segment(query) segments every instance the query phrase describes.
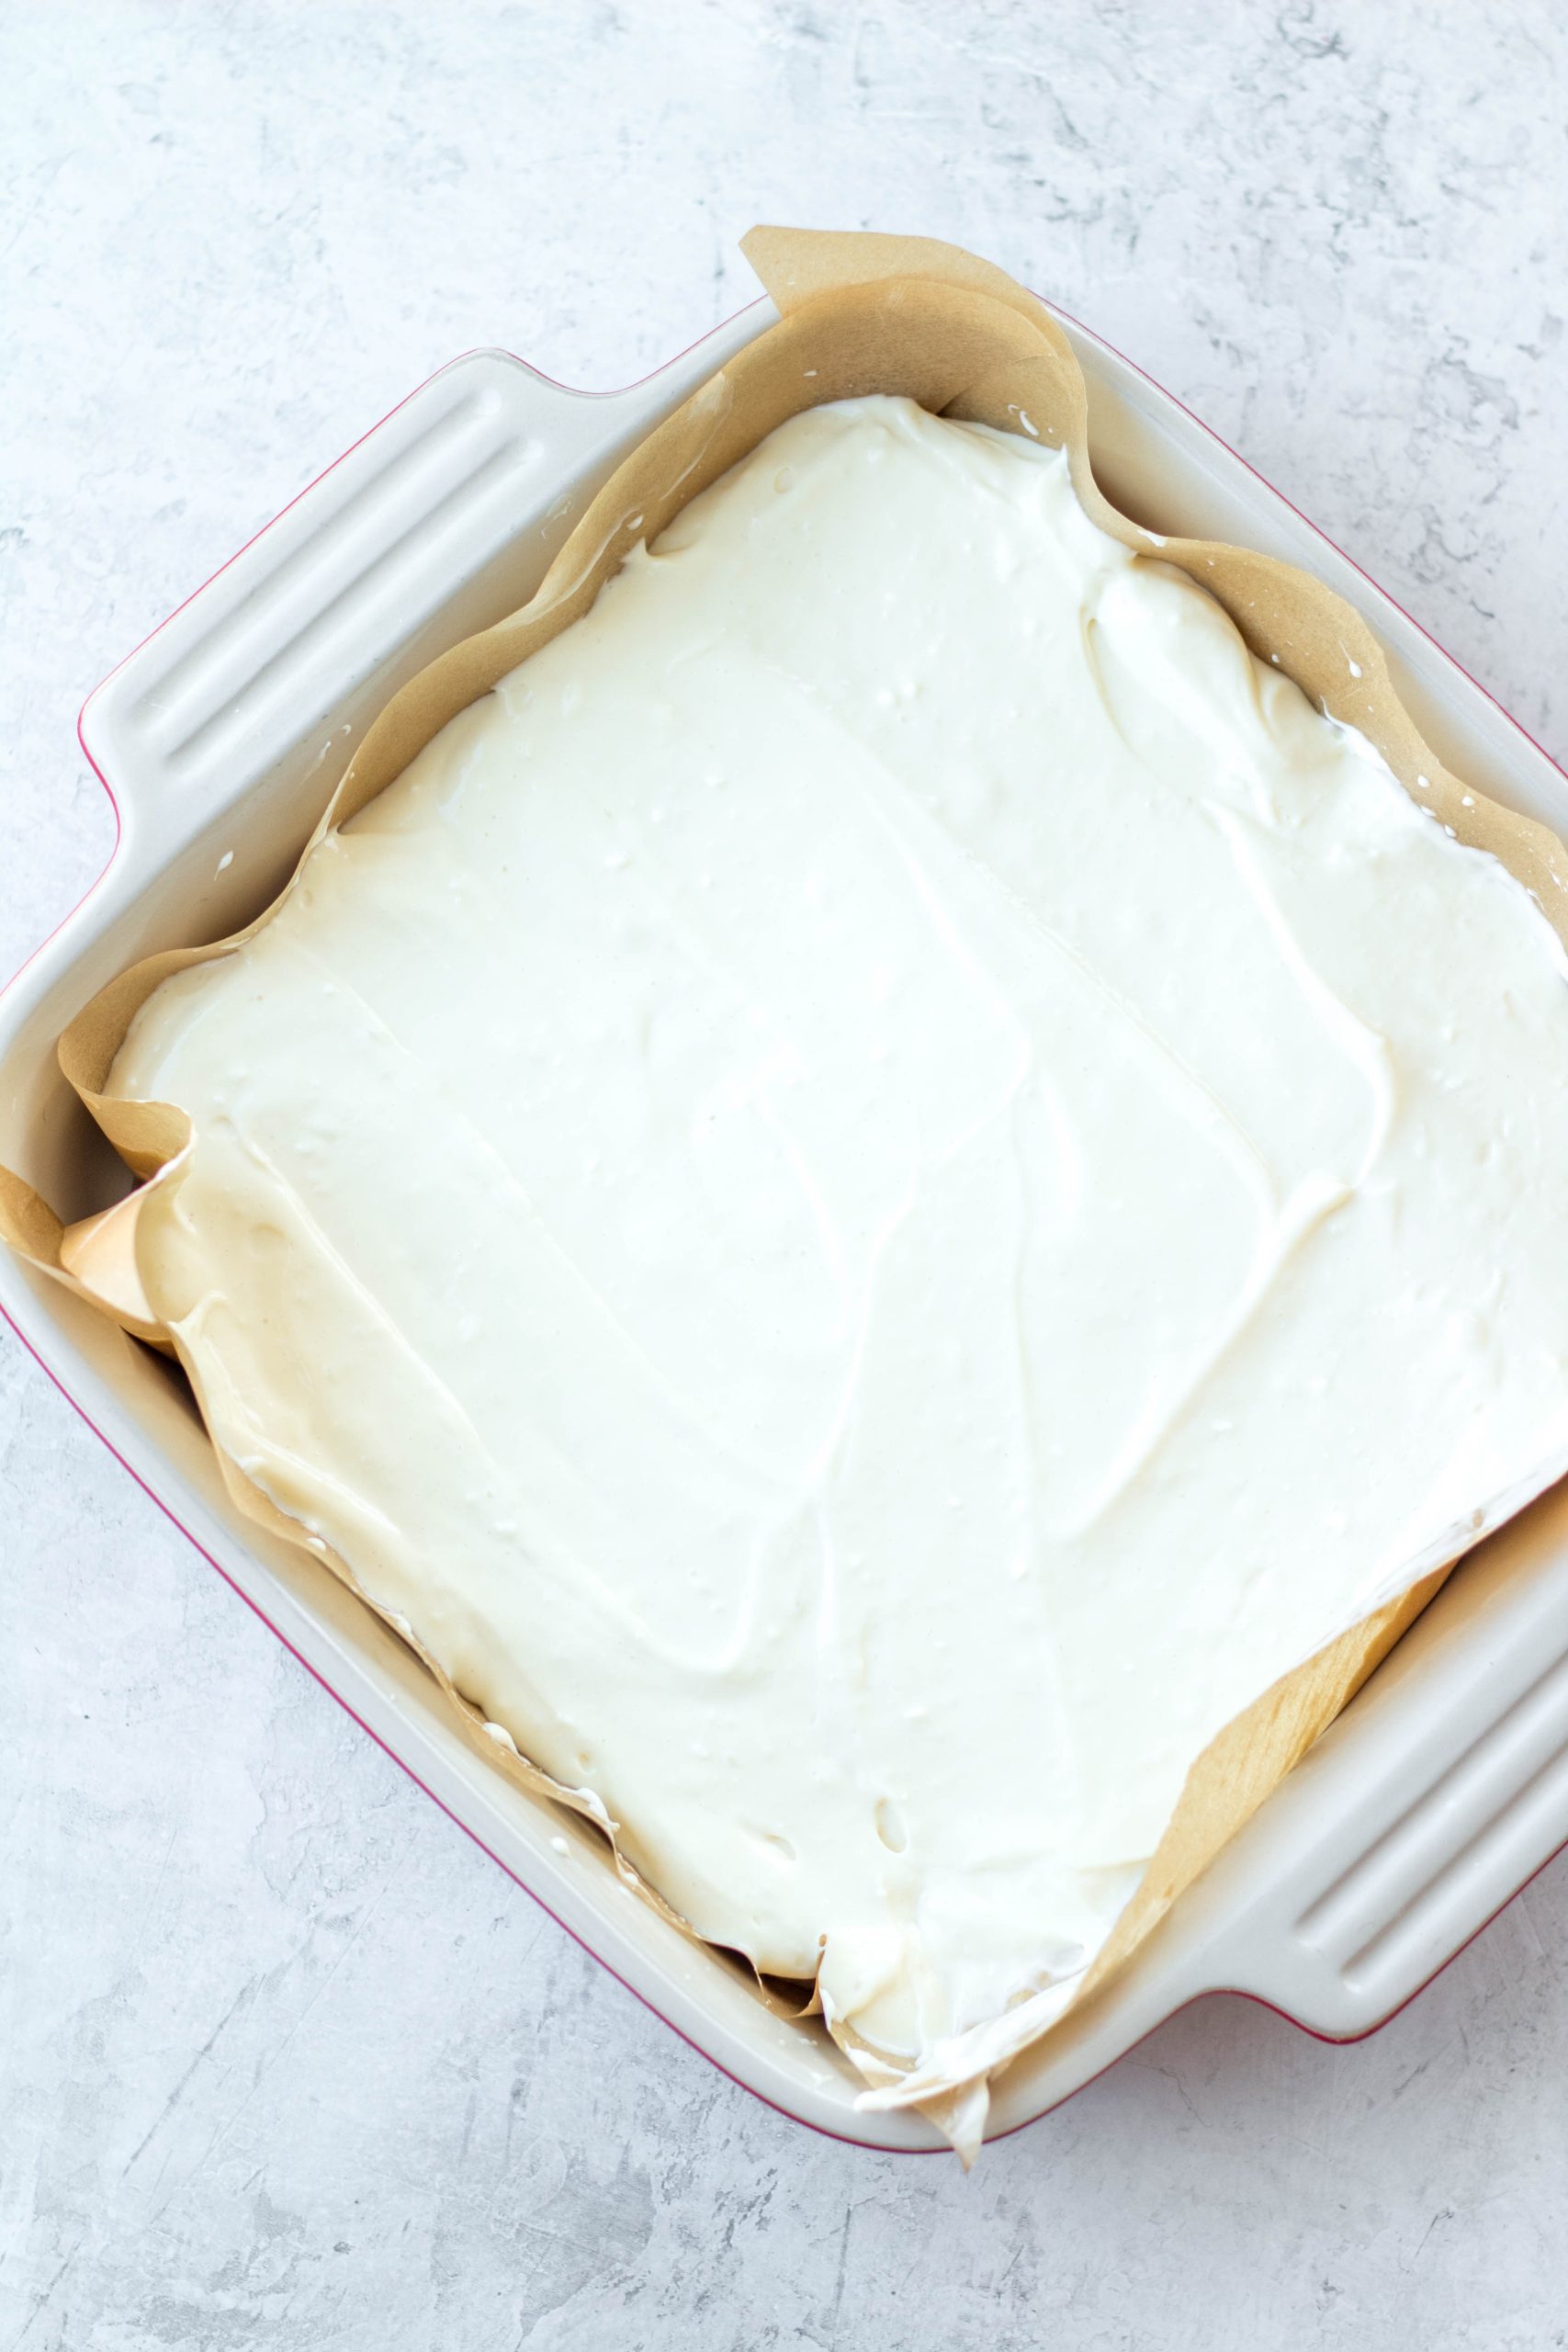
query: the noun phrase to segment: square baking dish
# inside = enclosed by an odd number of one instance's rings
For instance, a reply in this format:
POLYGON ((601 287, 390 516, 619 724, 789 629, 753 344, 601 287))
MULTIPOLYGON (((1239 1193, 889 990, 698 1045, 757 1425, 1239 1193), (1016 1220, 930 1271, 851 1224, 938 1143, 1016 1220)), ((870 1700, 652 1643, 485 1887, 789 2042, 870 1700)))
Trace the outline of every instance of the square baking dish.
MULTIPOLYGON (((81 742, 115 805, 120 831, 111 861, 93 890, 0 997, 0 1156, 69 1220, 118 1197, 130 1180, 57 1070, 58 1033, 100 985, 151 949, 222 936, 268 902, 285 879, 351 749, 389 694, 440 650, 525 602, 587 500, 633 444, 778 314, 761 300, 639 385, 608 396, 567 390, 501 351, 456 359, 369 433, 123 663, 84 707, 81 742)), ((1354 1703, 1109 1984, 993 2085, 989 2138, 1037 2119, 1201 1993, 1238 1990, 1333 2040, 1365 2034, 1404 2004, 1568 1838, 1568 1489, 1556 1489, 1470 1556, 1354 1703)), ((338 1701, 493 1858, 649 2006, 736 2080, 794 2119, 866 2146, 919 2150, 946 2144, 917 2114, 856 2112, 857 2077, 818 2028, 773 2015, 739 1964, 687 1940, 621 1885, 595 1833, 489 1770, 455 1730, 434 1683, 392 1634, 319 1564, 236 1516, 190 1397, 169 1366, 8 1252, 0 1251, 0 1313, 140 1483, 338 1701)), ((1241 542, 1311 569, 1360 609, 1389 651, 1395 685, 1427 740, 1454 771, 1505 804, 1568 831, 1568 778, 1438 646, 1233 452, 1107 345, 1063 318, 1088 383, 1094 471, 1112 501, 1152 529, 1241 542)))

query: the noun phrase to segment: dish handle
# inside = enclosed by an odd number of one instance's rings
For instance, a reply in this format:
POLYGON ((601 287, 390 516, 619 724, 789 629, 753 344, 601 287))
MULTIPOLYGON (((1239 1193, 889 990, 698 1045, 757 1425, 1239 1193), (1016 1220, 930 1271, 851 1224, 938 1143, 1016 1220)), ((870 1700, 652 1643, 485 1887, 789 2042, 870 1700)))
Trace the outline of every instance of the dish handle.
POLYGON ((1427 1984, 1568 1841, 1568 1489, 1559 1486, 1466 1560, 1360 1694, 1196 1886, 1189 1983, 1250 1994, 1327 2038, 1350 2040, 1382 2024, 1427 1984))
POLYGON ((81 716, 82 746, 114 797, 137 865, 154 868, 191 835, 193 803, 206 820, 261 788, 303 806, 322 765, 341 763, 382 702, 439 650, 527 601, 585 501, 643 429, 642 406, 631 394, 590 395, 558 385, 503 352, 479 350, 442 368, 318 478, 197 591, 89 697, 81 716))

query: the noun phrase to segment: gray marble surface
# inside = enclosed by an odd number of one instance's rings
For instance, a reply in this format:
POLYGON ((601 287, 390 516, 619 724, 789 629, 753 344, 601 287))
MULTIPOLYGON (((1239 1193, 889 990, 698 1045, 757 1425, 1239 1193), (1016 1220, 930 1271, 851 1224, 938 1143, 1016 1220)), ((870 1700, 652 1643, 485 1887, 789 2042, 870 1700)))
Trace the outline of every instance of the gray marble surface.
MULTIPOLYGON (((995 257, 1110 335, 1230 438, 1424 620, 1562 759, 1568 537, 1563 458, 1568 33, 1552 0, 998 5, 892 0, 360 7, 20 3, 0 58, 6 309, 1 970, 10 970, 71 907, 110 852, 111 816, 73 741, 74 710, 98 675, 370 422, 455 351, 494 340, 570 381, 607 388, 646 370, 749 298, 736 238, 755 217, 945 233, 995 257)), ((1333 2051, 1238 2001, 1201 2004, 965 2181, 947 2160, 877 2158, 810 2137, 732 2087, 604 1975, 407 1782, 239 1605, 9 1340, 0 1349, 0 2348, 211 2346, 867 2347, 1519 2347, 1568 2344, 1568 1865, 1547 1871, 1408 2012, 1366 2046, 1333 2051)))

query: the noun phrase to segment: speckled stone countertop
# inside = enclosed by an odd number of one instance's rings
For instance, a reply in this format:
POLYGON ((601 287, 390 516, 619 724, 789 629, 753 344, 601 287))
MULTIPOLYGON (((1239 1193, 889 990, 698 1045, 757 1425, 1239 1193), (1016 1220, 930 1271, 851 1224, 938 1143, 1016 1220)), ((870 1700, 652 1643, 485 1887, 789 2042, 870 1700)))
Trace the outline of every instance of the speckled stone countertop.
MULTIPOLYGON (((495 341, 567 380, 604 389, 643 373, 750 297, 736 238, 756 218, 925 231, 973 244, 1093 324, 1187 401, 1356 556, 1562 759, 1568 510, 1564 471, 1568 22, 1550 0, 984 5, 972 0, 664 0, 660 6, 19 4, 10 14, 0 106, 6 305, 0 971, 10 971, 74 903, 112 847, 113 818, 72 733, 85 691, 308 480, 444 358, 495 341)), ((949 2161, 872 2156, 807 2135, 726 2082, 589 1961, 362 1736, 164 1520, 8 1336, 0 1349, 0 2349, 582 2347, 582 2352, 852 2345, 857 2352, 1310 2346, 1482 2352, 1568 2344, 1568 1863, 1550 1868, 1407 2012, 1365 2046, 1331 2050, 1242 2002, 1213 1999, 1175 2020, 1066 2109, 990 2153, 968 2182, 949 2161)))

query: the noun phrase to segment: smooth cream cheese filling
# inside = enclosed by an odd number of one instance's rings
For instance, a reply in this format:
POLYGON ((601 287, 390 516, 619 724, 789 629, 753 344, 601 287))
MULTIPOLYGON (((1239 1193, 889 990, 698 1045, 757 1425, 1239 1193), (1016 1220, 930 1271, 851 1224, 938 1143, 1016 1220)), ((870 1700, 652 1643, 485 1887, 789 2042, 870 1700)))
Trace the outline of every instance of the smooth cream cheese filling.
POLYGON ((820 1985, 831 2016, 940 2084, 1004 2048, 1003 2013, 1047 2015, 1108 1936, 1206 1742, 1274 1679, 1452 1548, 1475 1510, 1541 1479, 1568 1454, 1568 992, 1559 944, 1521 886, 1427 819, 1368 746, 1250 656, 1213 599, 1089 524, 1059 453, 881 397, 816 409, 782 427, 626 564, 588 615, 445 729, 396 783, 315 850, 275 915, 244 947, 166 981, 134 1022, 110 1090, 186 1108, 195 1146, 143 1223, 142 1279, 193 1365, 215 1437, 269 1497, 332 1546, 526 1756, 604 1801, 633 1860, 701 1934, 820 1985))

